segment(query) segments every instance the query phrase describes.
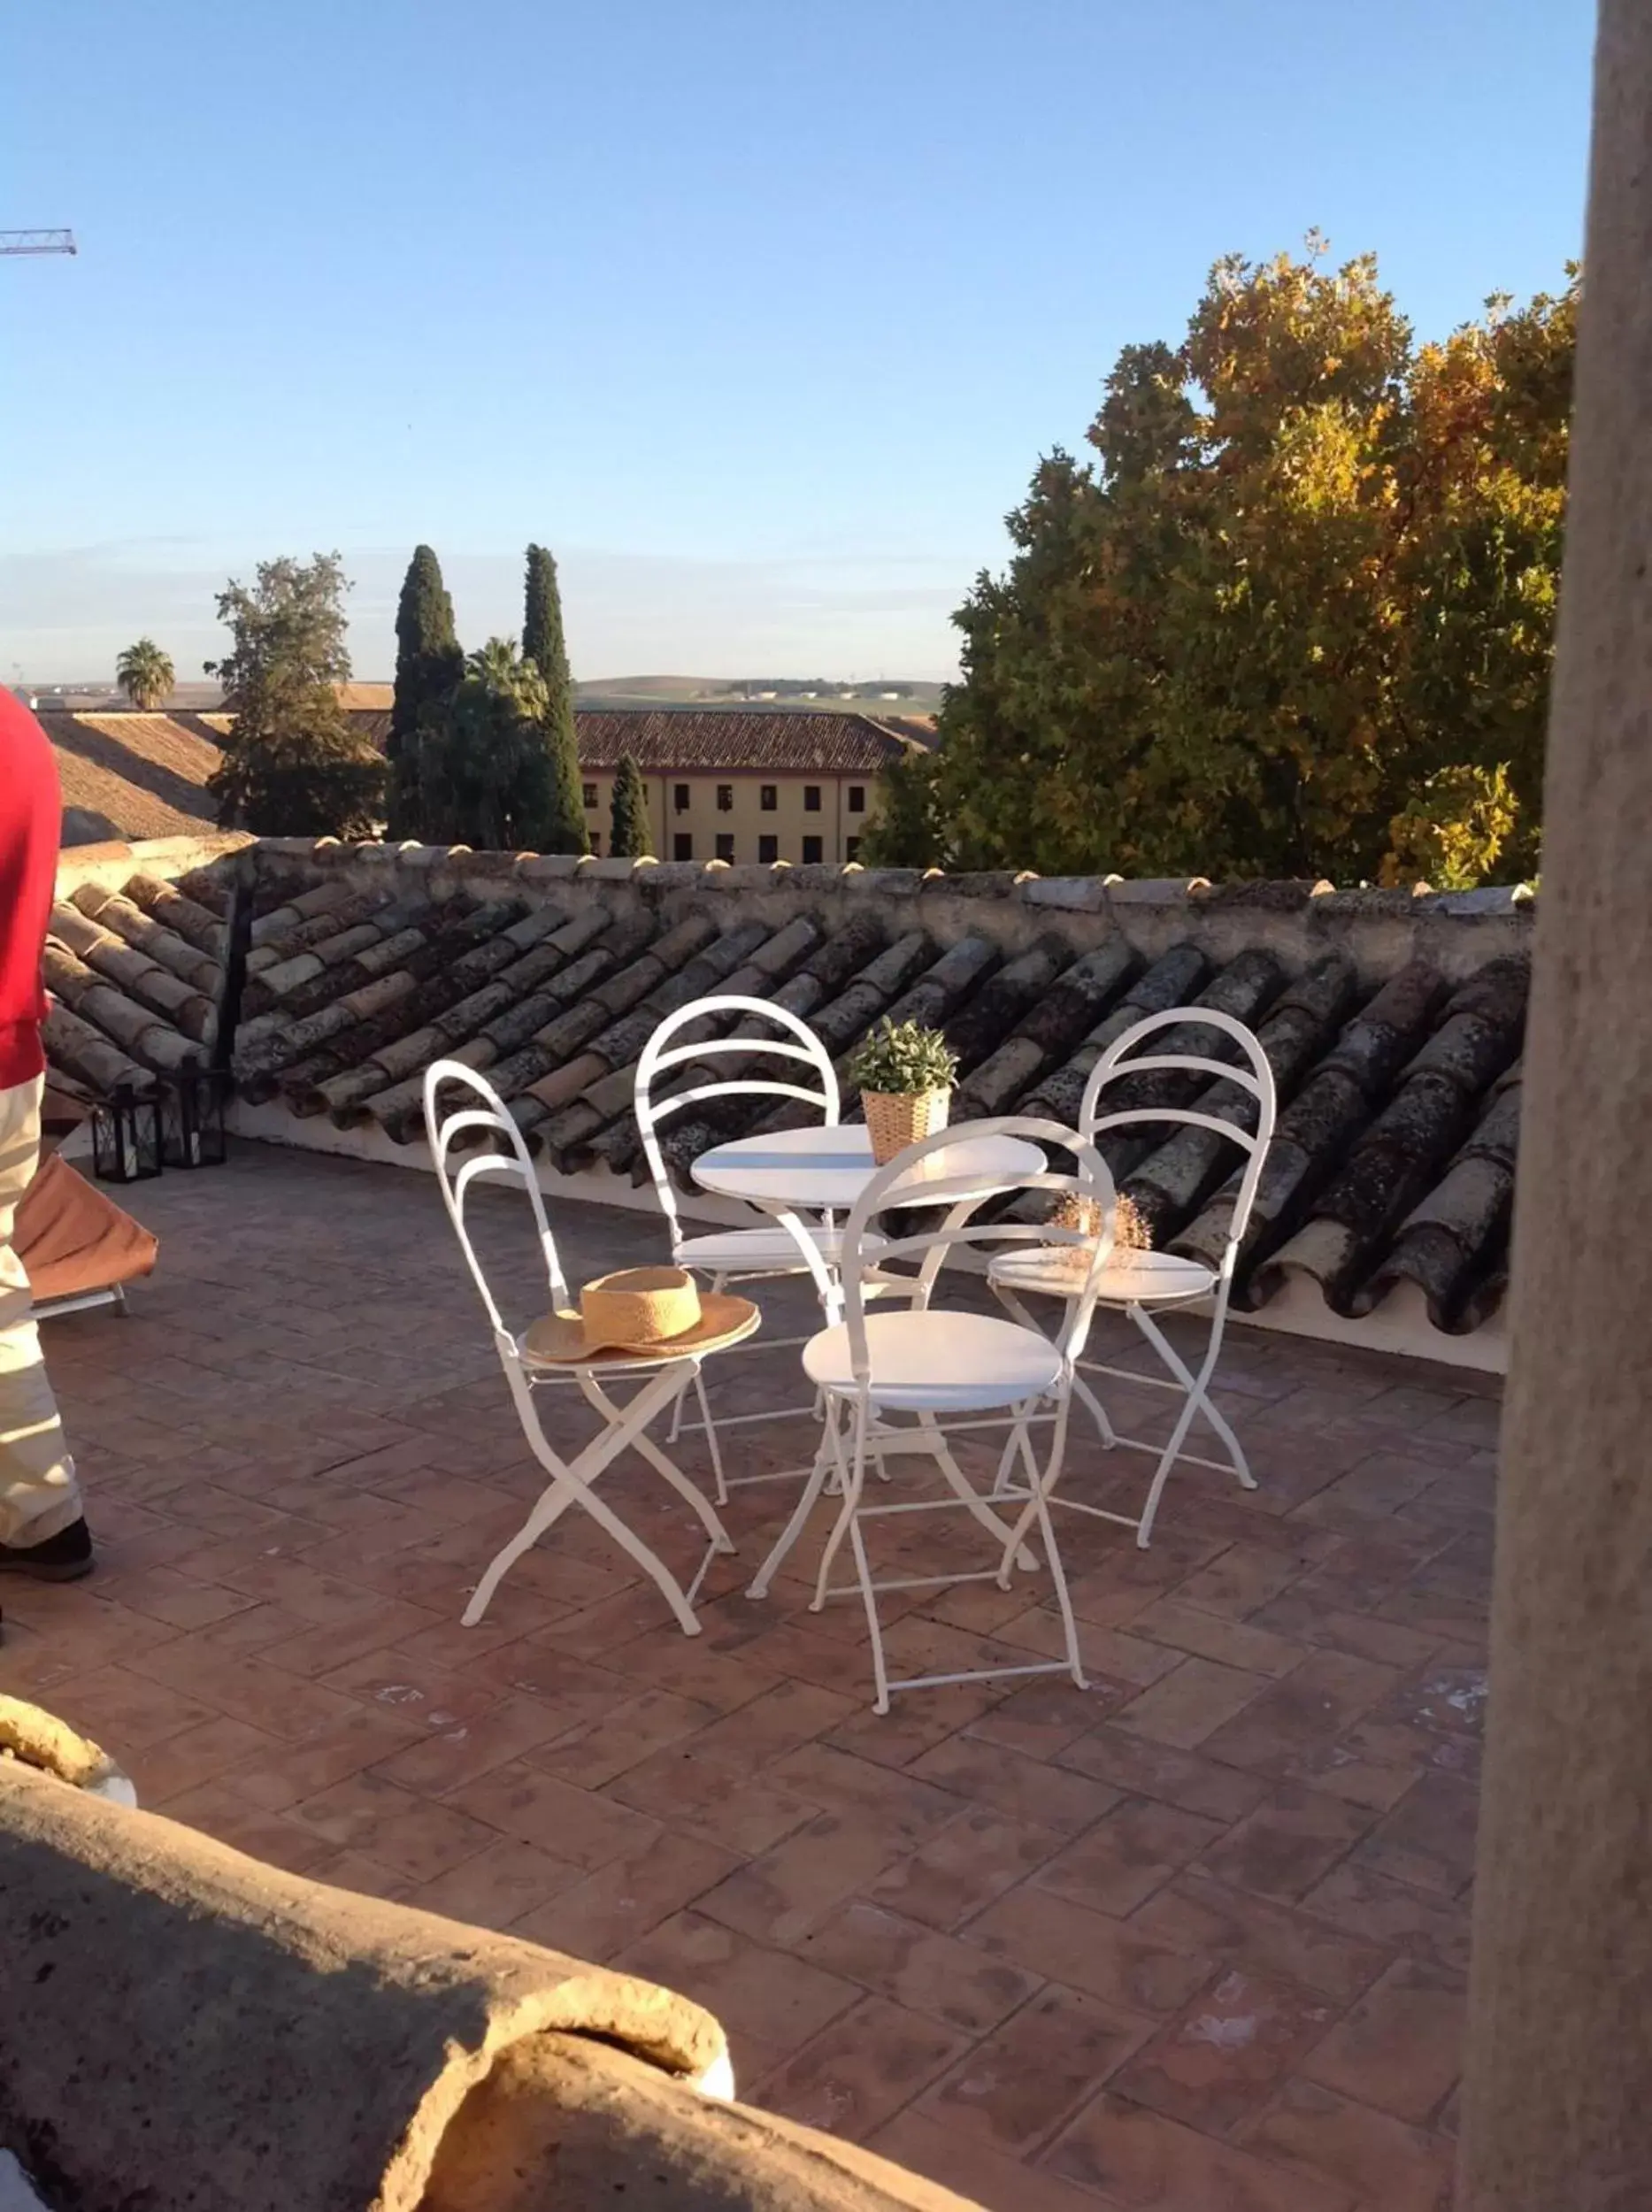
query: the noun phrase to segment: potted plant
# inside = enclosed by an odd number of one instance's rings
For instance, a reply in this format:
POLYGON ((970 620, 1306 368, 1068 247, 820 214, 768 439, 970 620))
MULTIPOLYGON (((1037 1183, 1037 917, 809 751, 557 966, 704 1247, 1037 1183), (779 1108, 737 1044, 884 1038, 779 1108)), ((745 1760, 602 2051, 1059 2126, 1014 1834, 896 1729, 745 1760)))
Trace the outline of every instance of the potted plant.
POLYGON ((959 1063, 942 1033, 915 1022, 897 1024, 886 1016, 862 1041, 848 1062, 849 1079, 859 1088, 875 1164, 882 1165, 915 1141, 948 1125, 950 1094, 959 1063))

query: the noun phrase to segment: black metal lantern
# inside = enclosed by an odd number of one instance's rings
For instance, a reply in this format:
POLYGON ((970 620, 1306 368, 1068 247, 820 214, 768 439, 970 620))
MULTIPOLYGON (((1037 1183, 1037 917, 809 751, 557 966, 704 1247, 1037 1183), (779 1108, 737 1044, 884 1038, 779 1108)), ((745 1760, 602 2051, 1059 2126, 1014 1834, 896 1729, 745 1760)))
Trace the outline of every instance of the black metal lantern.
POLYGON ((166 1166, 188 1169, 222 1164, 227 1156, 224 1110, 230 1079, 226 1071, 203 1066, 192 1059, 162 1080, 159 1093, 162 1156, 166 1166))
POLYGON ((100 1180, 124 1184, 158 1176, 162 1171, 163 1149, 160 1103, 153 1094, 141 1094, 123 1085, 93 1104, 91 1118, 94 1174, 100 1180))

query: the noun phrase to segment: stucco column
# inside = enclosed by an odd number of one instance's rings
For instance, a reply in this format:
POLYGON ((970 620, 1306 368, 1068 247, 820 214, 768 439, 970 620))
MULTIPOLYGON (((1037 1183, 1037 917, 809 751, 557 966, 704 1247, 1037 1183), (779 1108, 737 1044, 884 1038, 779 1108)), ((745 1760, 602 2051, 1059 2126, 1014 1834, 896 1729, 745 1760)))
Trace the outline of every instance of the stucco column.
POLYGON ((1545 845, 1516 1221, 1511 1366, 1504 1425, 1493 1631, 1491 1726, 1479 1855, 1460 2206, 1470 2212, 1636 2212, 1652 2204, 1652 6, 1648 0, 1602 0, 1596 56, 1592 165, 1566 549, 1547 781, 1545 845))

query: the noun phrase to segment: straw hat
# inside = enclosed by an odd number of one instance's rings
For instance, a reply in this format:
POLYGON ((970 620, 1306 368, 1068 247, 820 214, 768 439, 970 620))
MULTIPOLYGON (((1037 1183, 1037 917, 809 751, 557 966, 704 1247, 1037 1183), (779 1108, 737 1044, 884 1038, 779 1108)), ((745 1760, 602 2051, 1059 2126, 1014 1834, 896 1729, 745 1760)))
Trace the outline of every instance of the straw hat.
POLYGON ((759 1320, 758 1309, 749 1300, 717 1293, 701 1294, 691 1274, 679 1267, 621 1270, 583 1286, 578 1313, 555 1313, 531 1325, 521 1340, 527 1359, 541 1364, 579 1365, 603 1359, 674 1358, 705 1354, 733 1343, 751 1333, 759 1320))

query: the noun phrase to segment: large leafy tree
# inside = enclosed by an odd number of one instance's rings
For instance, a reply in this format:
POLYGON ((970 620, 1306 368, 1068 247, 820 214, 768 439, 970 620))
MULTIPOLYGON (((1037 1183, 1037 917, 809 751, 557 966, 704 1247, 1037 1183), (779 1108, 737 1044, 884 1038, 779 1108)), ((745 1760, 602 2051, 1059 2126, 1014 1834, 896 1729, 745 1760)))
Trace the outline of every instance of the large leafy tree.
POLYGON ((388 805, 389 833, 396 837, 419 836, 424 831, 417 753, 423 738, 444 717, 464 671, 464 657, 457 640, 450 596, 444 584, 437 556, 430 547, 423 544, 415 549, 402 588, 396 621, 397 645, 394 700, 386 751, 389 772, 388 805))
POLYGON ((235 717, 222 764, 211 780, 221 826, 247 827, 264 834, 370 834, 383 790, 386 765, 375 749, 352 730, 338 700, 337 687, 350 675, 343 598, 349 588, 338 553, 315 555, 308 564, 285 557, 259 565, 250 588, 233 579, 216 600, 218 618, 231 630, 231 648, 220 660, 204 664, 222 683, 225 705, 235 717))
POLYGON ((876 809, 861 841, 860 856, 865 865, 890 867, 927 867, 944 864, 948 856, 945 833, 938 815, 935 794, 935 757, 916 743, 889 761, 878 778, 876 809))
POLYGON ((1008 520, 1015 554, 1003 576, 981 576, 962 611, 964 680, 944 702, 934 788, 950 852, 963 863, 1071 870, 1470 880, 1529 869, 1537 851, 1543 726, 1560 546, 1576 283, 1511 315, 1504 300, 1443 343, 1418 346, 1368 255, 1331 270, 1314 241, 1304 257, 1218 263, 1180 346, 1133 345, 1120 355, 1087 437, 1096 457, 1087 466, 1058 449, 1040 464, 1026 502, 1008 520))
POLYGON ((145 635, 123 650, 117 660, 117 681, 133 706, 149 711, 164 705, 173 687, 175 672, 172 659, 154 640, 145 635))
POLYGON ((437 841, 497 850, 560 851, 557 763, 549 740, 547 689, 537 665, 519 653, 515 640, 494 638, 470 657, 445 715, 428 728, 419 746, 420 804, 428 836, 437 841))
POLYGON ((556 564, 548 549, 530 544, 526 557, 526 599, 522 657, 537 668, 545 689, 545 727, 555 765, 554 816, 545 851, 583 853, 588 849, 581 797, 572 680, 566 650, 556 564))
POLYGON ((649 852, 646 787, 639 764, 629 751, 621 756, 617 771, 611 803, 611 856, 617 857, 640 857, 649 852))

